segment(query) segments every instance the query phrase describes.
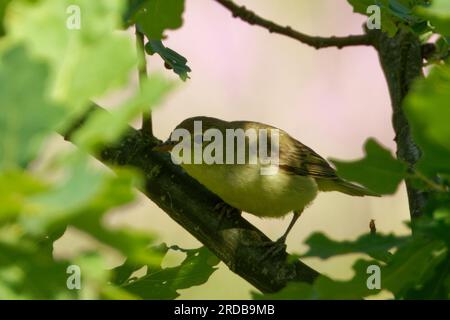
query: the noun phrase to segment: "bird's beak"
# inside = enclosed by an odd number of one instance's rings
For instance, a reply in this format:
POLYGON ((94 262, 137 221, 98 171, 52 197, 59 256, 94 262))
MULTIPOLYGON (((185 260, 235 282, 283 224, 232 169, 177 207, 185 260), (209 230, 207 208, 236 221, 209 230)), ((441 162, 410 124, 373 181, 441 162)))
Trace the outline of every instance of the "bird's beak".
POLYGON ((173 149, 173 145, 172 141, 168 140, 167 141, 152 148, 152 151, 161 152, 169 152, 173 149))

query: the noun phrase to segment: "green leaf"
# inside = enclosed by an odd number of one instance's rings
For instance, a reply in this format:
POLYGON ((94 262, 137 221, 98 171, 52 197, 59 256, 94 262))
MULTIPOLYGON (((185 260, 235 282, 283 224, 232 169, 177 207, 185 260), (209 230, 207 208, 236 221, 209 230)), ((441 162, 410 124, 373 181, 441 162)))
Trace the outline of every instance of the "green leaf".
MULTIPOLYGON (((53 242, 63 235, 67 226, 77 229, 100 245, 104 245, 127 258, 128 263, 135 265, 160 266, 161 255, 149 248, 155 238, 147 232, 139 232, 126 228, 112 228, 105 224, 105 216, 109 211, 134 200, 140 177, 132 170, 115 168, 114 173, 90 166, 85 150, 58 153, 57 157, 38 157, 41 145, 45 138, 58 129, 90 103, 92 97, 102 94, 127 81, 131 67, 137 63, 135 48, 127 35, 114 32, 121 19, 122 0, 42 0, 38 1, 16 0, 9 5, 6 20, 7 34, 0 49, 0 110, 3 115, 0 120, 0 299, 91 299, 106 298, 121 299, 140 298, 124 289, 111 284, 115 273, 107 269, 103 253, 76 253, 70 260, 53 258, 53 242), (66 10, 69 4, 81 6, 81 30, 66 29, 66 10), (82 290, 69 290, 66 284, 68 277, 67 266, 77 264, 82 270, 82 290), (35 158, 39 159, 38 165, 33 167, 33 173, 23 170, 35 158)), ((97 143, 108 143, 116 140, 136 113, 157 103, 171 85, 154 76, 136 97, 112 113, 112 117, 93 123, 96 127, 84 135, 97 143)), ((84 139, 83 144, 89 151, 93 145, 84 139)))
POLYGON ((126 284, 126 282, 131 281, 131 275, 136 271, 140 269, 146 265, 148 269, 152 270, 156 268, 161 269, 161 264, 166 254, 170 248, 164 243, 157 246, 150 248, 149 249, 154 257, 154 261, 149 264, 135 263, 129 259, 128 259, 121 265, 113 269, 112 271, 114 275, 112 279, 113 283, 120 285, 126 284))
POLYGON ((187 59, 173 50, 169 48, 164 46, 160 40, 151 40, 146 44, 145 49, 148 54, 152 55, 156 53, 162 58, 167 66, 168 66, 184 81, 189 78, 188 73, 192 71, 187 65, 187 59))
POLYGON ((1 115, 0 120, 0 170, 17 167, 26 167, 29 162, 34 159, 41 146, 43 141, 57 126, 62 120, 64 115, 63 110, 52 103, 46 94, 49 76, 49 70, 45 64, 34 61, 22 47, 14 47, 0 56, 0 108, 1 115))
POLYGON ((50 251, 41 250, 38 242, 24 237, 20 229, 6 226, 0 226, 0 250, 2 253, 0 256, 0 289, 0 299, 9 299, 13 298, 30 299, 74 299, 77 293, 66 289, 66 269, 69 264, 65 261, 54 261, 50 251))
POLYGON ((396 34, 400 27, 405 27, 410 28, 413 30, 420 30, 420 33, 427 32, 428 28, 426 30, 416 27, 420 24, 423 28, 423 19, 415 14, 413 9, 419 6, 423 6, 427 4, 426 0, 348 0, 349 4, 353 6, 354 12, 360 13, 368 16, 367 10, 369 6, 376 5, 380 8, 381 17, 380 18, 380 23, 382 31, 388 33, 391 37, 396 34))
POLYGON ((130 10, 125 14, 128 25, 135 23, 137 23, 140 30, 142 32, 146 35, 148 39, 164 39, 164 30, 172 29, 172 30, 180 28, 183 22, 182 15, 184 11, 184 0, 136 0, 131 2, 129 6, 130 10))
POLYGON ((25 199, 39 193, 43 192, 47 189, 47 185, 29 173, 22 171, 13 171, 1 172, 0 170, 0 203, 2 204, 0 207, 0 224, 4 223, 18 216, 24 209, 25 199))
POLYGON ((158 75, 152 75, 142 83, 141 89, 135 96, 113 111, 96 110, 89 118, 82 128, 76 131, 73 137, 73 140, 77 146, 86 150, 92 151, 96 150, 100 147, 117 141, 129 126, 129 122, 133 120, 145 110, 150 110, 162 101, 173 87, 173 83, 170 82, 158 75))
POLYGON ((411 126, 414 139, 419 146, 423 154, 418 166, 424 172, 432 176, 438 173, 450 173, 450 128, 448 124, 448 119, 450 119, 450 66, 446 65, 434 67, 426 79, 422 79, 416 82, 406 99, 404 108, 411 126))
POLYGON ((65 164, 69 172, 64 172, 67 177, 44 192, 34 195, 26 199, 26 210, 21 218, 23 225, 28 232, 35 234, 42 234, 51 230, 65 225, 75 216, 81 212, 80 209, 95 198, 101 192, 102 188, 107 182, 107 176, 96 171, 89 167, 85 158, 80 157, 76 157, 72 159, 66 159, 71 162, 65 164))
MULTIPOLYGON (((403 246, 396 252, 392 256, 387 265, 381 265, 378 261, 357 260, 353 266, 354 276, 348 280, 334 280, 325 276, 319 276, 312 285, 301 283, 292 283, 277 293, 264 295, 253 293, 253 297, 257 299, 361 299, 378 293, 382 290, 387 290, 393 293, 398 299, 414 293, 418 294, 420 289, 432 285, 433 275, 437 275, 439 271, 436 267, 441 265, 447 255, 435 253, 442 249, 442 243, 435 241, 428 241, 421 238, 418 240, 409 242, 407 245, 403 246), (380 269, 380 289, 375 288, 369 289, 367 283, 371 273, 368 271, 370 266, 378 266, 380 269)), ((448 271, 442 275, 445 279, 448 271)), ((423 298, 427 296, 420 296, 423 298)))
POLYGON ((363 159, 351 162, 347 162, 330 159, 336 167, 339 176, 346 179, 360 183, 376 193, 383 194, 391 194, 395 193, 400 183, 405 177, 407 173, 407 165, 404 163, 394 158, 389 150, 384 148, 373 139, 369 139, 365 145, 366 156, 363 159))
POLYGON ((450 282, 448 282, 450 275, 450 256, 448 253, 447 256, 436 264, 435 270, 425 282, 408 290, 405 295, 405 299, 449 299, 450 291, 450 282))
POLYGON ((392 292, 396 297, 400 297, 407 293, 411 289, 422 286, 432 277, 438 264, 445 258, 445 254, 441 251, 443 247, 442 242, 436 241, 430 241, 427 239, 420 238, 407 245, 400 248, 392 257, 388 265, 382 269, 383 288, 392 292))
POLYGON ((370 234, 363 235, 354 241, 335 241, 330 239, 321 233, 314 233, 305 242, 309 247, 308 251, 301 257, 317 257, 325 259, 338 255, 353 253, 365 253, 372 257, 382 261, 388 261, 391 255, 388 250, 398 247, 406 243, 411 237, 400 237, 392 234, 388 235, 370 234))
POLYGON ((174 299, 179 295, 178 290, 187 288, 205 283, 217 268, 213 267, 219 263, 218 258, 213 255, 207 248, 203 247, 202 248, 182 251, 187 253, 184 260, 178 267, 163 268, 148 270, 146 275, 125 285, 124 288, 144 299, 174 299))
POLYGON ((51 74, 52 84, 50 88, 51 97, 65 106, 81 113, 89 104, 90 100, 124 84, 128 81, 130 72, 137 64, 137 55, 133 42, 127 34, 113 32, 121 26, 121 18, 124 2, 120 0, 50 0, 32 1, 18 0, 11 3, 7 23, 8 35, 14 41, 22 43, 37 56, 45 60, 52 67, 51 74), (70 16, 66 11, 68 7, 73 5, 79 6, 81 14, 81 24, 80 29, 71 29, 66 26, 70 16))
POLYGON ((307 299, 311 300, 324 299, 360 299, 367 296, 379 293, 380 289, 368 289, 367 282, 368 275, 367 271, 369 266, 378 264, 374 261, 358 260, 353 267, 355 274, 350 280, 337 281, 322 275, 317 278, 312 285, 299 282, 291 282, 284 288, 278 292, 273 294, 267 294, 263 295, 256 293, 252 294, 255 299, 281 299, 290 300, 307 299))
POLYGON ((156 259, 154 253, 150 250, 148 250, 149 245, 155 240, 150 234, 130 229, 123 228, 111 230, 103 225, 100 221, 83 217, 83 219, 80 218, 72 224, 77 228, 84 231, 102 243, 111 247, 117 250, 128 258, 129 262, 135 264, 139 264, 152 265, 156 259))
POLYGON ((430 6, 425 8, 420 6, 416 11, 417 13, 430 21, 439 33, 443 35, 450 36, 450 2, 447 0, 433 0, 430 6))
POLYGON ((4 22, 3 22, 7 7, 11 1, 12 0, 2 0, 0 3, 0 37, 4 36, 5 35, 4 22))

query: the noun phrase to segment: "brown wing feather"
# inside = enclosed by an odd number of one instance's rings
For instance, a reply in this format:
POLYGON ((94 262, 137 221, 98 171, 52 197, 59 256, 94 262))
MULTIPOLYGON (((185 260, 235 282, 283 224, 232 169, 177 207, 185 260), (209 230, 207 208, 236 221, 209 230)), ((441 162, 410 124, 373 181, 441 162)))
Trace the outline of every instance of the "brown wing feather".
POLYGON ((284 140, 284 145, 289 147, 286 152, 280 151, 280 168, 288 172, 288 173, 300 175, 309 176, 316 178, 329 179, 338 179, 335 170, 331 167, 327 161, 310 148, 289 136, 283 136, 280 138, 284 140))
MULTIPOLYGON (((280 161, 279 165, 280 169, 290 174, 309 176, 316 178, 329 179, 339 179, 336 174, 335 170, 329 165, 327 161, 310 148, 298 141, 282 130, 272 126, 258 122, 238 121, 229 122, 221 121, 220 124, 222 131, 226 128, 241 128, 245 130, 252 128, 253 129, 275 129, 279 131, 280 144, 284 147, 279 148, 279 153, 280 161)), ((208 123, 204 121, 203 125, 204 129, 208 127, 208 123)), ((271 143, 270 134, 268 138, 269 150, 271 143)), ((208 120, 210 118, 204 118, 208 120)))

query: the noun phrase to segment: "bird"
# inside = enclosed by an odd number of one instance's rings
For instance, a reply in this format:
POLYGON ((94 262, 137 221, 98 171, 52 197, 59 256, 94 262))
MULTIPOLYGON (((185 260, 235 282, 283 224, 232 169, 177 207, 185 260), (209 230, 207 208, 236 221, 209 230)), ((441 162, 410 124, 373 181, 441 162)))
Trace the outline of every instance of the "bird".
POLYGON ((281 218, 292 212, 293 216, 287 229, 274 244, 284 246, 288 235, 305 208, 311 204, 319 192, 337 191, 352 196, 380 196, 365 187, 344 180, 338 176, 335 169, 322 157, 310 148, 297 140, 284 131, 273 126, 258 122, 248 121, 227 121, 211 117, 197 116, 186 119, 176 126, 166 141, 153 148, 156 152, 171 152, 172 160, 178 164, 192 177, 224 201, 216 207, 235 209, 240 212, 246 212, 262 218, 281 218), (268 163, 261 160, 262 140, 266 143, 266 154, 272 152, 276 154, 275 163, 268 163), (245 132, 244 140, 238 141, 238 137, 229 133, 245 132), (239 151, 246 151, 244 161, 238 161, 239 151), (199 159, 195 159, 195 149, 203 151, 199 159), (264 168, 273 168, 272 172, 264 173, 264 168), (261 132, 266 133, 266 140, 262 138, 261 132), (173 155, 176 150, 179 155, 173 155), (257 157, 256 162, 252 155, 257 157))

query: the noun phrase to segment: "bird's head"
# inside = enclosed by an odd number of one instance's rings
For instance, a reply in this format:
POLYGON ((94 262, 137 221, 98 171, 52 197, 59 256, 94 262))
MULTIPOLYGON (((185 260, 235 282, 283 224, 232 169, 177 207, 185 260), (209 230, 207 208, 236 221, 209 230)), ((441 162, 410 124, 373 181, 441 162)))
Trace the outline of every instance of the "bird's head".
POLYGON ((198 116, 190 118, 184 120, 179 124, 175 128, 172 132, 167 140, 161 144, 156 146, 151 150, 161 152, 171 152, 174 147, 182 140, 187 139, 187 136, 189 136, 190 144, 192 147, 196 143, 204 144, 203 133, 209 129, 217 129, 221 131, 225 130, 226 122, 222 120, 210 117, 198 116))

